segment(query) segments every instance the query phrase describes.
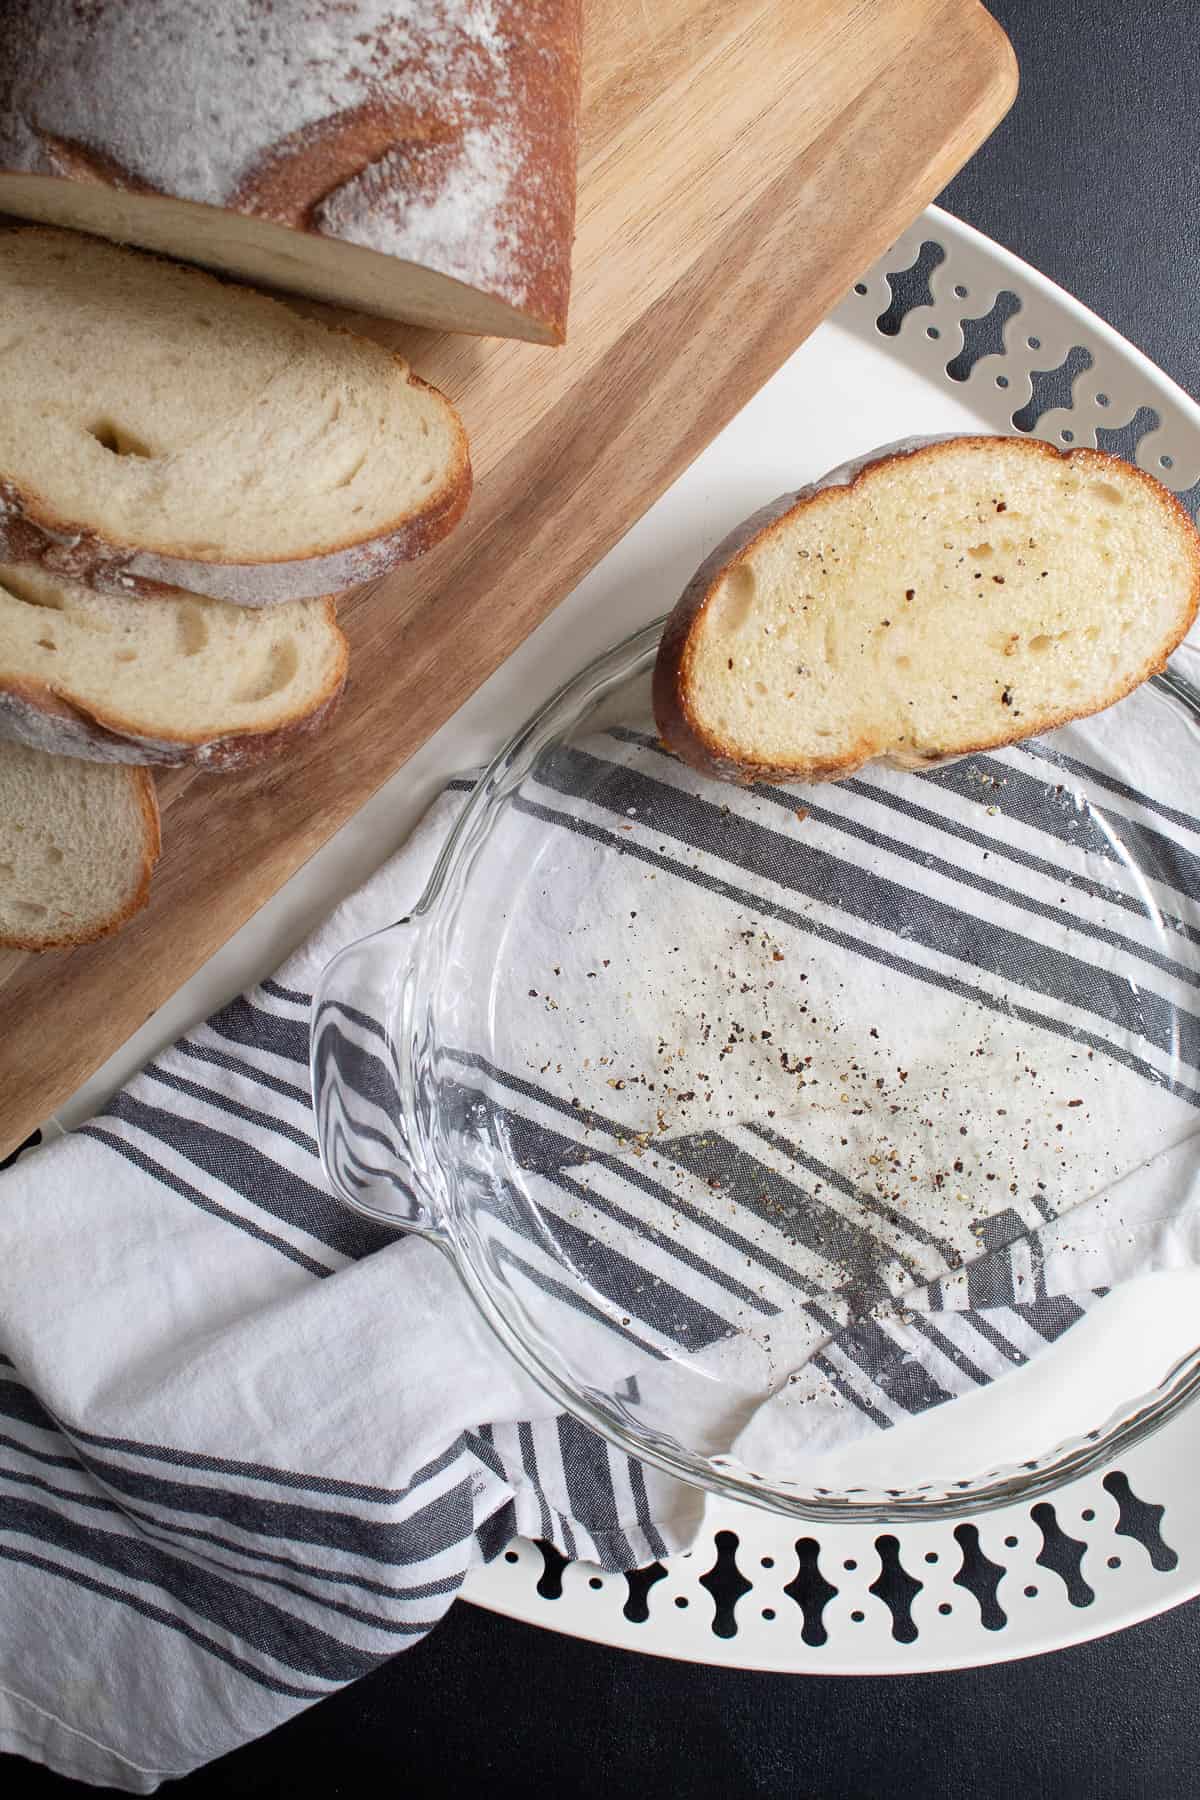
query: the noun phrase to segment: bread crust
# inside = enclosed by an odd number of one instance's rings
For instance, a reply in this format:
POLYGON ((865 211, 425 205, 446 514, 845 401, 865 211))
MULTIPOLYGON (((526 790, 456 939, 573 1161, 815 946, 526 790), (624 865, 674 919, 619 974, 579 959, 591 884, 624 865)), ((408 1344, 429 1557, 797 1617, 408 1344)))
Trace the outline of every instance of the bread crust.
POLYGON ((234 773, 268 760, 322 729, 334 714, 346 682, 349 646, 337 623, 335 602, 325 599, 326 622, 337 654, 322 692, 304 713, 290 715, 281 708, 257 729, 208 737, 179 731, 168 736, 151 735, 113 709, 90 705, 51 684, 0 676, 0 735, 41 751, 93 761, 165 766, 194 765, 215 773, 234 773))
MULTIPOLYGON (((573 241, 582 29, 582 0, 444 0, 418 8, 385 0, 240 0, 237 5, 195 5, 194 0, 156 0, 154 27, 131 27, 129 0, 38 0, 36 7, 6 9, 5 53, 0 72, 0 172, 69 188, 102 185, 122 195, 122 241, 163 248, 154 217, 165 199, 232 211, 277 229, 290 285, 306 293, 303 251, 287 239, 323 238, 392 260, 424 265, 458 288, 487 295, 512 310, 514 333, 555 345, 565 339, 573 241), (474 196, 503 254, 439 258, 436 241, 426 250, 413 219, 424 210, 452 210, 468 174, 471 138, 494 143, 501 168, 474 196), (183 77, 206 92, 204 108, 187 107, 183 77)), ((245 277, 236 246, 224 243, 222 268, 245 277)), ((39 217, 55 217, 52 199, 36 202, 39 217)), ((9 195, 4 208, 23 211, 22 197, 9 195)))
POLYGON ((35 952, 72 949, 110 936, 119 930, 147 904, 153 872, 161 853, 161 829, 157 795, 152 775, 146 768, 129 768, 127 774, 133 788, 143 833, 138 868, 133 889, 119 909, 107 918, 82 931, 54 934, 8 934, 0 927, 0 947, 35 952))
POLYGON ((653 707, 662 743, 689 765, 708 777, 744 785, 831 781, 847 778, 872 761, 913 770, 931 768, 974 754, 996 749, 1059 727, 1111 705, 1162 669, 1193 623, 1200 605, 1200 535, 1182 504, 1151 475, 1108 453, 1086 447, 1064 452, 1042 440, 977 434, 906 440, 869 453, 768 504, 737 527, 707 556, 667 619, 653 675, 653 707), (1066 463, 1083 463, 1141 481, 1173 522, 1185 526, 1192 572, 1190 601, 1179 629, 1132 679, 1113 688, 1099 705, 1066 706, 1022 729, 1001 729, 975 742, 945 747, 926 753, 893 753, 866 741, 840 757, 787 763, 749 761, 704 729, 689 702, 695 627, 731 567, 744 560, 797 513, 810 507, 836 505, 861 483, 896 462, 934 456, 949 443, 986 452, 998 444, 1066 463))

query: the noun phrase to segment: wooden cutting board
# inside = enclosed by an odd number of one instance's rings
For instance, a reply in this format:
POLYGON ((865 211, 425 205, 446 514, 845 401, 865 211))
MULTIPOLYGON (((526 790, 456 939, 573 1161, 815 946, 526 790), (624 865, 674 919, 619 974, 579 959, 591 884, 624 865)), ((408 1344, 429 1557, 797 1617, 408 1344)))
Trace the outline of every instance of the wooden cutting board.
POLYGON ((118 938, 78 951, 35 957, 0 951, 0 1157, 43 1120, 335 832, 515 648, 704 447, 961 165, 1012 103, 1017 79, 1009 42, 976 0, 587 0, 575 275, 568 347, 557 351, 371 324, 461 408, 471 440, 477 487, 466 524, 427 559, 348 599, 342 611, 351 646, 350 688, 332 728, 284 761, 243 776, 212 778, 174 770, 160 779, 165 848, 149 909, 118 938))

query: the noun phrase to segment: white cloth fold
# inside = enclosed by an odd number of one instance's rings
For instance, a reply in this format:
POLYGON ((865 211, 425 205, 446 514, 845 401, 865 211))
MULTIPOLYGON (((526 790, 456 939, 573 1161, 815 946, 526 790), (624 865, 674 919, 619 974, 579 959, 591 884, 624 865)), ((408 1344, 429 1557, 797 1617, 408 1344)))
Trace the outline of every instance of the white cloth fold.
POLYGON ((308 994, 334 950, 395 918, 415 901, 462 794, 439 801, 411 842, 278 973, 157 1060, 92 1124, 28 1153, 0 1177, 0 1745, 86 1780, 144 1792, 254 1737, 422 1636, 452 1603, 470 1566, 521 1533, 611 1568, 634 1568, 688 1543, 700 1519, 701 1496, 624 1458, 555 1408, 495 1341, 441 1250, 360 1221, 324 1190, 307 1093, 308 994))

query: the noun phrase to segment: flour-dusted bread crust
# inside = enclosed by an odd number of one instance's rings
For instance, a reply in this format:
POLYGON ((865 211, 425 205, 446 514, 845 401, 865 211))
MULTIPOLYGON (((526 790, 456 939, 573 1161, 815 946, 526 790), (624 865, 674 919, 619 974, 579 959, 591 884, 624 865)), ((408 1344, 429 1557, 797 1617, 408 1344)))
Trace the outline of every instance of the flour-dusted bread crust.
POLYGON ((151 594, 181 591, 250 606, 321 596, 366 581, 429 549, 455 526, 469 499, 471 476, 465 433, 451 404, 383 346, 300 315, 291 307, 189 268, 79 234, 25 227, 0 232, 0 351, 3 355, 4 403, 0 410, 0 562, 41 564, 69 578, 116 592, 151 594))
POLYGON ((0 742, 0 946, 35 951, 70 948, 114 933, 146 903, 152 872, 160 851, 159 817, 153 780, 145 769, 91 763, 48 755, 22 744, 0 742))
POLYGON ((0 734, 46 752, 100 761, 157 764, 193 764, 219 772, 238 770, 276 754, 323 725, 334 711, 344 683, 348 652, 331 598, 253 610, 197 597, 153 598, 98 593, 33 566, 0 567, 0 734))
POLYGON ((916 769, 1032 736, 1109 706, 1159 670, 1192 625, 1200 602, 1200 536, 1178 500, 1152 477, 1120 459, 1087 448, 1064 453, 1036 439, 975 436, 905 441, 868 454, 762 509, 719 544, 694 576, 666 624, 654 674, 654 707, 662 741, 685 761, 713 777, 744 783, 837 780, 876 760, 916 769))
POLYGON ((0 0, 4 53, 0 63, 0 211, 92 232, 333 303, 431 326, 559 343, 565 334, 574 220, 582 0, 86 0, 0 0))

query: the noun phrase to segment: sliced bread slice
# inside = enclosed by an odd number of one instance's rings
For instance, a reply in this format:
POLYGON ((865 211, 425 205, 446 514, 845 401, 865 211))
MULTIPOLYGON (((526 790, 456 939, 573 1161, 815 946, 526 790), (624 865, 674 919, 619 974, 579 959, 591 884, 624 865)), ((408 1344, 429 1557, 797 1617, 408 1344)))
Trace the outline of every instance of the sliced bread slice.
POLYGON ((1030 438, 966 437, 890 445, 771 505, 733 532, 701 566, 667 622, 655 670, 654 703, 660 736, 682 759, 712 776, 743 782, 837 779, 876 759, 911 768, 1010 743, 1107 707, 1161 668, 1196 616, 1200 590, 1200 536, 1179 502, 1152 477, 1111 455, 1084 449, 1066 453, 1030 438))
POLYGON ((161 764, 196 763, 215 770, 235 770, 275 753, 296 737, 317 730, 332 714, 344 682, 348 652, 332 599, 298 601, 265 610, 251 610, 197 597, 149 598, 98 593, 34 565, 0 566, 0 734, 49 752, 95 760, 161 764))
POLYGON ((145 769, 110 766, 51 756, 20 744, 0 742, 0 945, 30 950, 58 949, 86 943, 115 931, 145 904, 160 847, 159 818, 152 778, 145 769))
POLYGON ((429 549, 452 529, 466 506, 472 482, 465 433, 451 404, 383 346, 308 318, 276 300, 165 260, 71 232, 25 226, 0 234, 0 348, 4 365, 4 404, 0 411, 0 561, 41 563, 90 586, 151 594, 180 589, 246 606, 319 597, 369 579, 429 549))

